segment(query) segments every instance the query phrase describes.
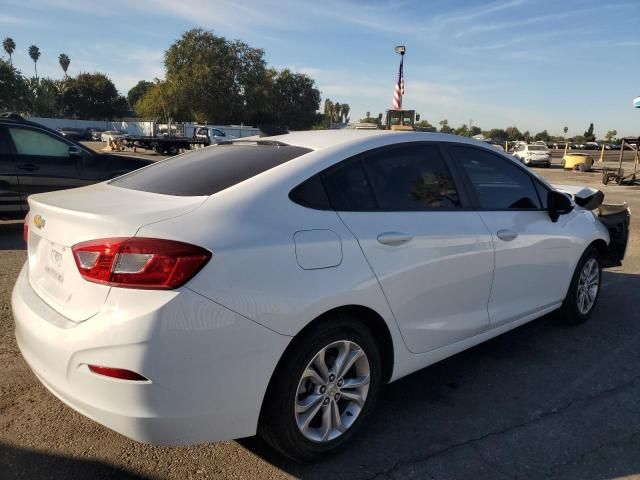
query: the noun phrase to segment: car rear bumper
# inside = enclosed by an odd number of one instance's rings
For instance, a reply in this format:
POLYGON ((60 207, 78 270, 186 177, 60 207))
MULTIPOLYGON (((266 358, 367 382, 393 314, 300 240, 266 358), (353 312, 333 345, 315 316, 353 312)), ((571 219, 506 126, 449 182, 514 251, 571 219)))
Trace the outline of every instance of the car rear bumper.
POLYGON ((525 160, 528 165, 547 165, 551 163, 551 158, 529 158, 525 160))
POLYGON ((51 392, 69 406, 99 423, 137 441, 165 445, 209 442, 249 436, 255 433, 263 397, 274 369, 290 339, 265 328, 185 288, 173 291, 156 291, 112 289, 104 306, 97 315, 81 323, 72 322, 56 312, 37 295, 28 282, 27 269, 23 267, 13 291, 12 304, 16 327, 16 338, 23 357, 40 380, 51 392), (101 376, 88 371, 89 364, 132 370, 148 378, 149 382, 134 382, 101 376))

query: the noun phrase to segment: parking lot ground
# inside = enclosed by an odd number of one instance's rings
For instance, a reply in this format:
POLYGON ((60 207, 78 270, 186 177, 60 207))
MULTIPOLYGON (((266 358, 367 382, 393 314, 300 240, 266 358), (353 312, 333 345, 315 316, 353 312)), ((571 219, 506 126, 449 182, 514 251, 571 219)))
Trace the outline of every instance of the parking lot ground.
MULTIPOLYGON (((640 241, 637 212, 632 222, 632 234, 624 266, 607 271, 603 277, 603 291, 593 317, 586 324, 574 327, 559 326, 547 316, 407 377, 386 387, 365 431, 345 451, 324 463, 298 466, 274 453, 258 438, 186 447, 154 447, 133 442, 83 417, 58 401, 38 382, 20 356, 13 335, 10 295, 15 278, 26 257, 21 241, 22 226, 17 222, 0 224, 0 438, 0 479, 71 478, 75 479, 126 478, 232 478, 387 479, 404 478, 427 479, 597 479, 640 475, 640 241)), ((559 168, 535 170, 556 184, 589 184, 606 192, 606 201, 628 201, 633 213, 640 211, 640 187, 601 186, 599 173, 565 172, 559 168)))

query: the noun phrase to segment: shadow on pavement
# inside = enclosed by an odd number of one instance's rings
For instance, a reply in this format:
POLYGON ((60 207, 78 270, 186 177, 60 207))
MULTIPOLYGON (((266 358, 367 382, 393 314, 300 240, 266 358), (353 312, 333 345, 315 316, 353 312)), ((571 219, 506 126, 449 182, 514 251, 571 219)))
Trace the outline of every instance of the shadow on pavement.
POLYGON ((0 443, 0 477, 4 480, 31 479, 72 479, 76 480, 89 479, 142 479, 147 478, 99 461, 81 459, 43 453, 31 450, 17 448, 0 443))
POLYGON ((241 445, 290 474, 304 478, 459 478, 561 478, 590 479, 640 474, 640 310, 635 296, 640 292, 640 275, 606 272, 603 276, 603 292, 592 318, 585 324, 574 326, 559 325, 551 315, 547 316, 388 385, 384 388, 377 406, 362 434, 342 452, 327 461, 313 465, 300 465, 283 458, 256 437, 240 440, 241 445))
POLYGON ((11 221, 9 222, 0 222, 0 250, 25 250, 26 246, 23 237, 23 221, 11 221))

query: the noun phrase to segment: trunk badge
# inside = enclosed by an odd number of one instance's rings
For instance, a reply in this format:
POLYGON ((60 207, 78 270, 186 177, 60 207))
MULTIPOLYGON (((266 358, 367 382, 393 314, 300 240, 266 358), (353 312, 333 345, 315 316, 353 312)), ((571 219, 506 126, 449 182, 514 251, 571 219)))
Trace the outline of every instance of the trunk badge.
POLYGON ((34 218, 34 225, 39 229, 41 229, 45 227, 46 221, 41 215, 36 215, 34 218))

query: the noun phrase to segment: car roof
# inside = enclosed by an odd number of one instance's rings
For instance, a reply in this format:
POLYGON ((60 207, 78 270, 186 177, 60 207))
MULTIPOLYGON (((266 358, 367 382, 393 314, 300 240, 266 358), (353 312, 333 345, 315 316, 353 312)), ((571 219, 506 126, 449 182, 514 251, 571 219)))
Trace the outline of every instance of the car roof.
POLYGON ((388 141, 396 138, 397 142, 424 141, 438 141, 466 143, 485 146, 485 143, 473 139, 444 133, 400 131, 353 129, 339 129, 335 130, 320 130, 292 132, 287 134, 267 137, 249 137, 238 140, 259 140, 270 141, 308 148, 314 150, 321 150, 332 147, 365 141, 369 139, 388 137, 388 141))

